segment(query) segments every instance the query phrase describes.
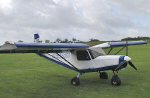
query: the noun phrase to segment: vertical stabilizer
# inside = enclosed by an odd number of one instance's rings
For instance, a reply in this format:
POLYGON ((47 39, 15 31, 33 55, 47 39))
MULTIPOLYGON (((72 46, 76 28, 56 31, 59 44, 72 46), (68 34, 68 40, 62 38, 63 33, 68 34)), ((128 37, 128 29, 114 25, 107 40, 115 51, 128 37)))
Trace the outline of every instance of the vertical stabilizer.
POLYGON ((41 43, 40 38, 39 34, 34 34, 34 42, 39 43, 40 41, 41 43))

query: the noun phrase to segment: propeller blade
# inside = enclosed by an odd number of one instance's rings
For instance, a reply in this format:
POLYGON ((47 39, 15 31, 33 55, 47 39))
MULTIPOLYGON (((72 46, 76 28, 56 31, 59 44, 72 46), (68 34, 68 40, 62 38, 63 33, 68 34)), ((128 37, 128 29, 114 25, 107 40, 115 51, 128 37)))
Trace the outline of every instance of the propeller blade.
POLYGON ((131 61, 128 62, 130 66, 134 68, 136 71, 137 69, 131 61))
POLYGON ((128 61, 123 60, 125 61, 123 61, 117 66, 115 70, 117 71, 120 67, 126 63, 128 61))

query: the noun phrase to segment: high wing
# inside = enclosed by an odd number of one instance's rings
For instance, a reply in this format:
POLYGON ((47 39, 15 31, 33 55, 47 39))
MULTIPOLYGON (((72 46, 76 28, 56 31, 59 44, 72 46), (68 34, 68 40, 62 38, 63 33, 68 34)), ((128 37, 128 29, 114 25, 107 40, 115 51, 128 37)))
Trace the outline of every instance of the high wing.
POLYGON ((89 46, 85 44, 75 43, 30 43, 19 42, 15 43, 5 43, 5 44, 1 46, 0 51, 0 53, 57 53, 63 51, 70 51, 76 49, 85 49, 89 47, 89 46))
POLYGON ((147 44, 147 42, 145 41, 130 41, 128 42, 109 42, 100 44, 90 47, 90 49, 98 52, 104 54, 106 54, 103 49, 106 48, 111 48, 109 52, 107 53, 109 54, 113 48, 118 47, 124 46, 123 47, 123 48, 119 50, 116 54, 120 51, 124 49, 126 46, 130 45, 134 45, 147 44))
POLYGON ((130 41, 126 42, 110 42, 104 43, 97 45, 96 45, 90 48, 110 48, 123 46, 130 45, 134 45, 147 44, 147 42, 145 41, 130 41))

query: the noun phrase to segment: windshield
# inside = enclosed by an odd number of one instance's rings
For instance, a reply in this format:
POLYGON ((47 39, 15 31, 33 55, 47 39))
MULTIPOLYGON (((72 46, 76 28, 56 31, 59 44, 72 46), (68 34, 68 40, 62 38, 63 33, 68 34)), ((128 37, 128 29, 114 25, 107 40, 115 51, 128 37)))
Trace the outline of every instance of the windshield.
POLYGON ((93 59, 97 58, 96 57, 104 55, 104 54, 97 52, 93 50, 89 50, 92 58, 93 59))

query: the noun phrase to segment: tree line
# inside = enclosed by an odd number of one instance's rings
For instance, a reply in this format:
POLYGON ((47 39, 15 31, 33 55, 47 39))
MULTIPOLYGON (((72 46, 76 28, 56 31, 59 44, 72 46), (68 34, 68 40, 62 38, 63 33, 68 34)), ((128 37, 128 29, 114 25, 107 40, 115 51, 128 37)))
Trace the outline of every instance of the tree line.
MULTIPOLYGON (((63 40, 59 38, 58 38, 53 42, 56 43, 77 43, 81 42, 79 43, 83 42, 85 42, 80 40, 79 40, 75 38, 73 38, 70 40, 66 38, 63 40)), ((100 41, 100 40, 92 38, 91 39, 90 38, 88 42, 93 42, 100 41)), ((50 43, 50 40, 45 40, 45 43, 50 43)))
MULTIPOLYGON (((52 42, 49 40, 45 40, 45 43, 81 43, 85 42, 85 41, 77 40, 79 39, 73 38, 70 40, 66 38, 62 40, 61 38, 57 38, 56 40, 52 42)), ((143 37, 140 36, 136 37, 129 37, 121 39, 121 41, 125 41, 130 40, 128 41, 141 40, 146 40, 150 41, 150 37, 143 37)), ((99 39, 91 38, 88 40, 90 41, 86 41, 86 42, 101 42, 99 39)), ((22 40, 18 40, 18 42, 24 42, 22 40)))
POLYGON ((134 40, 150 40, 150 37, 143 37, 140 36, 136 37, 129 37, 121 39, 121 41, 134 40))

